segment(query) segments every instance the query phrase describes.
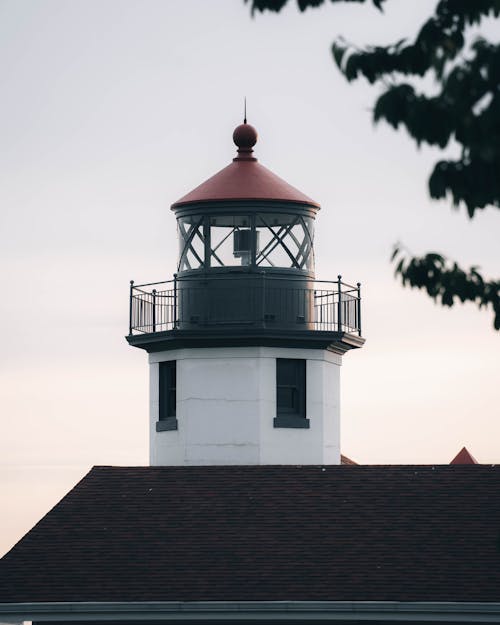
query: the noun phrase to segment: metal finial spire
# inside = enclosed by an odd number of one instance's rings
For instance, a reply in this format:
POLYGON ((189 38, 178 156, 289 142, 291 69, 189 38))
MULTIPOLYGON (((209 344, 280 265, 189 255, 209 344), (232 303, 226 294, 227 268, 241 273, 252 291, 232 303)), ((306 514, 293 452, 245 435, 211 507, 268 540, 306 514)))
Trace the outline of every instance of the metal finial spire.
POLYGON ((244 98, 244 124, 248 123, 247 122, 247 118, 246 105, 246 95, 244 98))

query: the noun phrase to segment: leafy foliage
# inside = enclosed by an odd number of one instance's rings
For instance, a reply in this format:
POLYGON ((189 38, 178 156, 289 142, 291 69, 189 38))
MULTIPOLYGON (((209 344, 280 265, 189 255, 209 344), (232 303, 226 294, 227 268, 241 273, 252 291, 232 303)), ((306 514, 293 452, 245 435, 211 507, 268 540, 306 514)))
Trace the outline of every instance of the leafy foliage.
POLYGON ((362 75, 372 83, 387 78, 393 82, 376 101, 373 113, 375 122, 383 119, 395 128, 403 125, 418 145, 421 141, 444 149, 453 138, 463 147, 459 160, 442 160, 436 164, 429 180, 429 190, 432 198, 439 199, 450 195, 455 206, 459 206, 463 201, 470 217, 478 210, 490 205, 500 206, 500 47, 479 38, 470 46, 467 57, 456 63, 447 73, 443 59, 452 62, 465 43, 463 31, 455 29, 447 40, 443 31, 437 35, 434 22, 430 21, 422 29, 415 44, 405 46, 401 41, 394 46, 369 48, 363 52, 351 52, 351 47, 341 43, 333 43, 333 56, 338 66, 350 82, 362 75), (413 85, 406 82, 396 84, 395 73, 421 76, 433 69, 439 88, 439 94, 432 96, 417 93, 413 85))
MULTIPOLYGON (((253 14, 256 10, 262 12, 266 11, 279 12, 288 2, 288 0, 244 0, 246 3, 251 1, 251 9, 253 14)), ((324 4, 325 0, 297 0, 297 5, 300 11, 302 12, 309 8, 313 8, 318 7, 324 4)), ((329 0, 332 2, 351 2, 364 3, 366 0, 329 0)), ((382 8, 382 3, 386 0, 370 0, 376 7, 380 9, 382 8)))
MULTIPOLYGON (((455 159, 443 159, 436 163, 429 179, 429 193, 433 199, 450 198, 455 207, 465 206, 469 218, 488 206, 500 208, 500 45, 479 37, 472 41, 468 28, 481 24, 485 17, 500 17, 500 0, 439 0, 432 16, 424 23, 413 42, 405 38, 389 46, 369 46, 361 50, 340 39, 333 44, 332 52, 335 63, 349 82, 364 76, 370 84, 381 83, 384 88, 373 109, 374 122, 384 120, 394 128, 403 127, 417 144, 425 143, 443 149, 453 141, 460 146, 460 156, 455 159), (416 85, 423 76, 433 79, 435 93, 429 94, 418 90, 416 85)), ((428 254, 421 258, 405 259, 400 257, 396 270, 404 285, 417 288, 425 288, 430 296, 439 299, 443 305, 451 306, 455 300, 476 302, 479 306, 492 306, 495 313, 495 328, 499 330, 499 281, 485 281, 474 267, 467 272, 437 254, 428 254)), ((252 11, 279 11, 289 0, 252 0, 252 11)), ((322 5, 325 0, 297 0, 300 11, 322 5)), ((383 0, 372 0, 374 5, 381 9, 383 0)))
POLYGON ((428 295, 438 301, 444 306, 452 307, 456 300, 463 302, 469 301, 474 302, 480 307, 491 306, 495 314, 494 321, 494 326, 496 330, 500 329, 500 281, 493 281, 485 282, 474 266, 467 273, 455 263, 450 263, 441 255, 434 253, 429 253, 420 258, 413 257, 407 258, 397 245, 391 259, 397 262, 395 271, 396 275, 401 277, 402 284, 421 289, 425 289, 428 295))

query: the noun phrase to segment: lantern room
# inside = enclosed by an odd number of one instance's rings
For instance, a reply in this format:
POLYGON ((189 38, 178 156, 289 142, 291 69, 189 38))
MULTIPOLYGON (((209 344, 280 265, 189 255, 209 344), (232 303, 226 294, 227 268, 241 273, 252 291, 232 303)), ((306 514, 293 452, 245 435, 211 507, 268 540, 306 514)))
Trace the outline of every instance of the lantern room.
POLYGON ((310 274, 314 273, 314 212, 309 208, 301 206, 259 206, 247 201, 242 201, 240 205, 226 211, 218 204, 177 211, 177 219, 179 239, 179 260, 177 270, 178 275, 189 276, 187 272, 199 270, 213 270, 228 268, 238 268, 248 271, 259 271, 273 268, 277 270, 293 270, 310 274))
POLYGON ((244 123, 234 130, 233 139, 239 151, 230 165, 172 205, 177 218, 180 248, 177 273, 188 276, 187 272, 201 269, 205 271, 229 268, 239 268, 246 271, 279 270, 293 270, 301 275, 314 273, 313 227, 315 215, 319 207, 315 202, 289 185, 261 165, 253 155, 253 147, 257 140, 257 133, 251 125, 244 123))

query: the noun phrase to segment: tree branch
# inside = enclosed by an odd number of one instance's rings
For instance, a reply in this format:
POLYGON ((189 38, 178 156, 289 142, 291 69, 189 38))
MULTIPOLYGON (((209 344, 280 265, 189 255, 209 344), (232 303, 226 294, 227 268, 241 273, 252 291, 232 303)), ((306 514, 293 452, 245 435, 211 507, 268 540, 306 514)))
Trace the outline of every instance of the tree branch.
POLYGON ((396 264, 395 275, 400 277, 403 286, 420 289, 425 289, 428 295, 445 306, 452 307, 456 301, 464 302, 469 301, 474 302, 479 308, 491 306, 494 313, 494 326, 495 330, 500 330, 500 281, 486 281, 479 273, 476 267, 471 267, 468 271, 464 271, 454 262, 449 261, 441 255, 436 253, 429 253, 422 257, 414 257, 408 256, 402 251, 400 246, 396 246, 391 259, 396 264))

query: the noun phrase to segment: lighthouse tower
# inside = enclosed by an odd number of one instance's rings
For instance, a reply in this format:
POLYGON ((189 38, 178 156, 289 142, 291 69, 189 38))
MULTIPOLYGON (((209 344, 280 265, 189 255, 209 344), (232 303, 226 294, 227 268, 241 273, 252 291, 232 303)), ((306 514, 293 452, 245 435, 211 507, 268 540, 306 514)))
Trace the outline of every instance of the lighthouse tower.
POLYGON ((316 280, 314 270, 314 227, 319 205, 260 164, 252 153, 258 134, 246 121, 232 133, 238 154, 229 165, 173 204, 180 246, 177 270, 170 281, 137 285, 131 282, 129 344, 148 351, 150 372, 150 465, 283 464, 340 464, 340 368, 345 351, 362 347, 360 285, 348 286, 339 275, 335 281, 316 280))

